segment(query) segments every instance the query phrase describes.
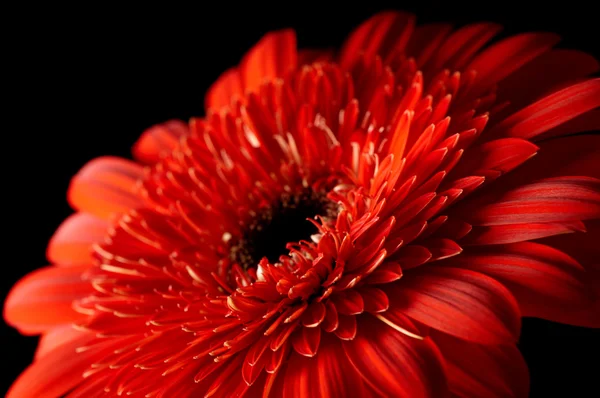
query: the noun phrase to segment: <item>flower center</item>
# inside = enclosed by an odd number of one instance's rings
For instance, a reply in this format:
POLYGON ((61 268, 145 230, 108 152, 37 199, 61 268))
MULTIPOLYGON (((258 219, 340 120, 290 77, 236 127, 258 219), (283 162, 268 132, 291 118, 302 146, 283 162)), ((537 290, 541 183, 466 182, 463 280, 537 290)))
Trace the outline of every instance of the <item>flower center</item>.
POLYGON ((289 253, 288 243, 294 243, 304 240, 310 240, 311 235, 318 233, 317 227, 308 220, 320 216, 326 221, 334 219, 337 215, 338 205, 327 198, 324 191, 317 192, 307 188, 297 194, 283 193, 278 201, 261 209, 247 224, 240 238, 234 241, 230 247, 230 259, 246 269, 257 265, 260 260, 265 257, 272 263, 279 262, 280 255, 285 255, 289 253))

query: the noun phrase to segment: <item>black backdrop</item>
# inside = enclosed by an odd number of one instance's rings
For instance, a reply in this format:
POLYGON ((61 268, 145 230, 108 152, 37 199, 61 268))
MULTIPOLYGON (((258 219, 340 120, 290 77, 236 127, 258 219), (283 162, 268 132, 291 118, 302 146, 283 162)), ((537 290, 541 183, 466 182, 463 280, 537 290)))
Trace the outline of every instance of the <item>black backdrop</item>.
MULTIPOLYGON (((337 46, 352 27, 378 10, 391 7, 416 12, 420 22, 449 21, 459 24, 487 20, 504 24, 506 33, 534 30, 554 31, 564 37, 561 46, 582 49, 600 58, 597 18, 584 0, 572 0, 564 3, 488 1, 469 3, 462 1, 435 2, 422 0, 417 3, 399 1, 387 4, 373 2, 339 5, 300 2, 238 6, 230 2, 184 9, 156 7, 125 10, 121 8, 30 7, 20 12, 5 13, 5 19, 14 22, 4 38, 4 97, 8 100, 3 108, 2 193, 5 213, 2 274, 0 291, 3 298, 14 283, 27 272, 46 264, 44 256, 46 243, 59 223, 71 212, 64 197, 70 178, 89 159, 106 154, 128 156, 130 147, 142 130, 151 125, 175 117, 185 119, 202 114, 203 95, 209 84, 226 68, 235 64, 243 53, 268 30, 292 26, 299 33, 299 46, 337 46)), ((572 397, 599 396, 598 332, 536 320, 525 320, 520 346, 530 367, 533 397, 567 394, 572 397)), ((6 391, 10 383, 32 359, 36 338, 25 338, 2 323, 2 391, 6 391)))

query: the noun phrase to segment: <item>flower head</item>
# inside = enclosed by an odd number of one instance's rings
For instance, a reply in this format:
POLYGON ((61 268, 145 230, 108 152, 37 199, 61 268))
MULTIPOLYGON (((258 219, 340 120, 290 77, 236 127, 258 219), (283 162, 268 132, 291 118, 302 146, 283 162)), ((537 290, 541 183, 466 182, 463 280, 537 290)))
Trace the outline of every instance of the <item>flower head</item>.
POLYGON ((448 395, 525 397, 528 393, 528 370, 517 348, 522 315, 600 328, 598 245, 600 231, 600 136, 579 134, 599 129, 600 79, 587 77, 598 70, 598 62, 584 53, 556 48, 556 35, 539 33, 517 35, 488 44, 500 29, 494 24, 472 24, 453 31, 447 25, 416 25, 413 15, 388 11, 372 17, 351 34, 339 53, 296 49, 295 33, 289 29, 268 34, 245 55, 240 65, 225 72, 206 94, 206 116, 185 122, 173 120, 146 130, 133 149, 136 161, 107 157, 92 160, 73 179, 68 199, 77 212, 62 224, 49 244, 48 258, 54 264, 28 275, 14 287, 5 305, 5 319, 25 334, 42 334, 35 360, 13 386, 8 397, 126 395, 145 397, 232 396, 336 397, 351 396, 440 397, 448 395))

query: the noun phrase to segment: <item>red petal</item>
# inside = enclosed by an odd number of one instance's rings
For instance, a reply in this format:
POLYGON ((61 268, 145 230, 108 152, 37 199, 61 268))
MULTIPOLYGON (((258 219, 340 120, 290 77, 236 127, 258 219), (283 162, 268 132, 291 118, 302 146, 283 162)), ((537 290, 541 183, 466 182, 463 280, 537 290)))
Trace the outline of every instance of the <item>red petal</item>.
POLYGON ((386 311, 389 307, 389 301, 387 295, 381 290, 377 288, 373 287, 362 287, 357 290, 362 296, 364 303, 365 311, 372 313, 377 313, 386 311))
POLYGON ((414 268, 427 262, 432 258, 432 253, 426 248, 422 246, 416 245, 409 245, 399 249, 398 253, 394 257, 394 261, 398 262, 403 270, 414 268))
POLYGON ((363 318, 361 322, 359 332, 354 340, 343 344, 344 351, 347 357, 356 370, 362 377, 380 396, 393 397, 429 397, 434 398, 447 396, 447 386, 443 366, 443 358, 434 343, 428 338, 421 340, 409 337, 372 318, 363 318))
POLYGON ((88 265, 93 263, 92 250, 92 245, 102 241, 106 235, 108 230, 109 224, 105 221, 87 213, 75 213, 67 218, 60 226, 54 234, 49 244, 47 251, 47 256, 48 260, 60 266, 88 265))
POLYGON ((133 147, 132 151, 135 159, 142 163, 151 165, 157 163, 163 155, 171 152, 178 144, 181 137, 189 134, 189 129, 187 124, 179 120, 171 120, 151 127, 145 130, 133 147))
POLYGON ((586 276, 584 269, 572 258, 560 251, 548 246, 530 242, 518 243, 481 248, 466 253, 458 258, 449 260, 449 265, 466 268, 489 275, 503 284, 511 291, 519 303, 522 315, 542 318, 558 322, 577 324, 577 319, 572 319, 573 310, 592 306, 591 292, 587 290, 585 282, 586 276))
POLYGON ((219 77, 208 90, 205 99, 205 105, 206 109, 219 109, 229 105, 237 98, 243 97, 244 93, 240 74, 237 68, 231 68, 220 75, 219 77))
POLYGON ((310 64, 317 62, 332 62, 334 55, 334 50, 312 49, 303 49, 298 51, 298 65, 300 66, 310 64))
POLYGON ((339 314, 348 315, 356 315, 362 313, 364 310, 364 302, 362 296, 354 290, 350 289, 335 293, 331 299, 335 306, 339 314))
POLYGON ((600 78, 595 78, 571 86, 550 95, 519 111, 495 126, 489 134, 493 133, 503 136, 516 137, 528 139, 533 139, 545 132, 595 108, 600 107, 600 78))
POLYGON ((557 177, 550 179, 543 180, 516 188, 502 195, 500 200, 489 199, 491 203, 483 205, 471 210, 469 216, 465 215, 465 220, 474 225, 496 225, 538 223, 551 223, 577 221, 596 218, 600 218, 600 180, 589 177, 557 177))
POLYGON ((256 91, 266 78, 272 79, 278 77, 284 77, 286 73, 296 68, 297 62, 296 35, 292 29, 280 30, 282 31, 271 32, 261 38, 259 42, 245 55, 240 64, 239 68, 242 85, 245 90, 256 91))
POLYGON ((455 242, 449 239, 442 238, 440 239, 428 239, 423 242, 423 244, 428 250, 432 256, 429 261, 433 261, 440 260, 455 256, 461 253, 463 249, 455 242))
POLYGON ((350 363, 346 360, 339 340, 325 335, 318 353, 315 357, 310 358, 293 353, 289 360, 285 374, 285 382, 283 390, 283 398, 328 397, 354 397, 361 398, 371 396, 361 378, 354 370, 350 363))
POLYGON ((321 302, 315 301, 311 303, 302 317, 302 324, 306 327, 316 327, 320 325, 323 321, 325 317, 326 309, 325 305, 321 302))
POLYGON ((477 88, 470 94, 474 95, 478 95, 487 88, 492 86, 525 64, 546 51, 559 42, 560 38, 557 35, 549 33, 524 33, 504 39, 488 48, 475 57, 471 63, 464 69, 469 70, 473 70, 477 72, 476 81, 477 88), (502 60, 501 64, 497 60, 502 60))
POLYGON ((370 18, 364 22, 349 35, 340 52, 340 65, 345 69, 351 69, 358 60, 360 56, 364 55, 365 60, 369 61, 379 54, 384 60, 394 52, 401 51, 406 44, 414 27, 414 17, 410 14, 388 11, 390 12, 382 12, 370 18))
POLYGON ((446 180, 446 183, 459 179, 466 176, 482 176, 488 170, 506 173, 512 170, 522 164, 535 155, 539 148, 535 145, 526 140, 514 138, 506 138, 487 142, 475 147, 471 148, 456 167, 452 170, 446 180))
POLYGON ((485 245, 502 244, 520 242, 542 238, 550 236, 571 233, 581 230, 584 226, 579 222, 571 223, 540 223, 514 224, 491 226, 479 226, 473 227, 470 233, 463 239, 459 242, 464 246, 469 245, 485 245))
POLYGON ((522 185, 543 178, 566 176, 588 176, 600 179, 600 135, 580 135, 552 139, 538 143, 539 149, 538 154, 521 166, 517 172, 509 174, 497 182, 502 186, 494 189, 501 191, 513 186, 522 185))
POLYGON ((27 334, 34 334, 46 331, 56 326, 85 319, 87 316, 74 311, 72 305, 74 300, 80 299, 95 291, 89 282, 82 279, 82 274, 89 268, 85 266, 76 266, 65 268, 49 266, 32 272, 19 281, 11 290, 5 302, 4 309, 4 316, 7 322, 27 334))
POLYGON ((331 301, 327 301, 325 305, 326 307, 326 314, 323 323, 323 329, 327 332, 333 332, 338 328, 339 324, 339 320, 337 311, 335 305, 331 301))
POLYGON ((443 266, 429 266, 415 269, 405 275, 402 281, 385 290, 391 302, 389 311, 401 313, 433 328, 466 340, 484 344, 499 344, 515 342, 518 338, 521 324, 519 308, 515 299, 505 287, 490 277, 473 271, 443 266))
POLYGON ((312 357, 316 354, 318 349, 321 336, 321 328, 310 328, 302 327, 292 336, 292 343, 295 350, 298 354, 303 355, 308 357, 312 357))
POLYGON ((434 71, 434 73, 445 68, 454 70, 464 67, 465 63, 469 61, 472 56, 502 29, 501 25, 490 23, 475 23, 459 28, 450 35, 434 55, 428 67, 434 71))
POLYGON ((357 330, 357 321, 355 316, 340 315, 337 316, 339 321, 338 326, 334 332, 336 336, 343 340, 351 340, 355 338, 357 330))
POLYGON ((84 332, 77 330, 70 324, 66 325, 58 326, 51 329, 40 337, 35 354, 35 359, 38 359, 53 351, 55 348, 79 338, 83 335, 84 332))
POLYGON ((504 397, 527 398, 529 394, 529 374, 527 366, 516 346, 512 345, 480 345, 467 342, 439 332, 432 332, 432 338, 443 354, 445 362, 449 388, 453 395, 465 397, 493 397, 500 396, 504 397))
POLYGON ((13 384, 7 394, 6 398, 41 397, 56 397, 61 396, 83 381, 83 373, 93 363, 94 359, 98 359, 93 352, 85 351, 77 353, 76 349, 86 344, 96 337, 92 334, 86 333, 75 339, 58 346, 28 367, 13 384))
POLYGON ((407 47, 407 54, 414 57, 417 65, 421 66, 426 64, 437 52, 438 49, 446 37, 452 30, 452 26, 445 24, 425 24, 416 27, 407 47))
POLYGON ((543 54, 527 64, 505 79, 498 89, 498 104, 508 100, 512 109, 519 109, 533 102, 549 90, 561 84, 585 77, 597 72, 600 66, 597 60, 589 54, 579 51, 564 49, 554 49, 543 54), (541 69, 545 73, 540 73, 541 69))
POLYGON ((123 159, 112 157, 102 157, 93 160, 85 165, 72 180, 69 188, 68 197, 70 203, 75 209, 88 212, 103 219, 107 219, 114 213, 121 213, 140 205, 141 199, 135 193, 136 181, 143 177, 143 168, 133 162, 123 159))

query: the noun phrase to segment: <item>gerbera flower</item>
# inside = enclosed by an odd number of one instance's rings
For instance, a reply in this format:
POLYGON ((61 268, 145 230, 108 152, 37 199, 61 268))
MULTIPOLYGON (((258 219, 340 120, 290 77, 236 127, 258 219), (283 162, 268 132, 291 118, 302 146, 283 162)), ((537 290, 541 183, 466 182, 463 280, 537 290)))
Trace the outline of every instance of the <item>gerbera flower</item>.
POLYGON ((125 395, 152 397, 218 396, 357 397, 528 396, 528 370, 516 346, 523 315, 589 327, 600 327, 600 265, 600 155, 600 136, 578 134, 600 129, 600 79, 587 77, 599 70, 597 61, 582 52, 554 48, 559 39, 554 34, 526 33, 490 43, 501 28, 493 23, 472 24, 454 31, 445 24, 416 26, 412 15, 387 11, 368 20, 350 35, 339 53, 297 49, 293 30, 271 32, 246 54, 239 66, 225 72, 206 95, 206 117, 154 126, 144 133, 133 149, 136 162, 107 156, 89 162, 74 178, 67 197, 77 212, 60 225, 47 250, 52 265, 33 272, 16 285, 5 302, 5 319, 25 334, 42 335, 34 362, 13 385, 8 397, 81 397, 125 395))

